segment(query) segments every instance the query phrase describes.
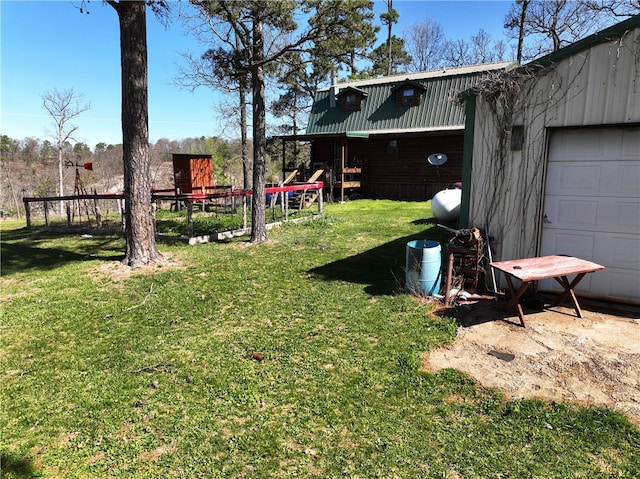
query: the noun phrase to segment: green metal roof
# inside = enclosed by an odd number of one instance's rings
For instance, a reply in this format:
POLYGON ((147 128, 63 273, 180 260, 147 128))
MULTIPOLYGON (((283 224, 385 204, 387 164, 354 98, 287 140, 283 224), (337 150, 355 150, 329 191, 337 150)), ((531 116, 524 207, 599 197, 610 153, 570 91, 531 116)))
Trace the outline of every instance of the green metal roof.
POLYGON ((473 86, 480 77, 490 71, 501 70, 511 64, 507 62, 403 75, 338 84, 335 90, 331 87, 317 91, 305 135, 315 135, 343 133, 349 135, 357 135, 464 129, 465 113, 464 107, 457 102, 457 95, 473 86), (393 89, 408 82, 418 82, 426 88, 423 94, 421 104, 414 106, 396 106, 393 89), (337 101, 332 104, 331 97, 346 89, 357 89, 368 93, 360 111, 341 111, 337 101))
POLYGON ((352 87, 351 86, 344 89, 341 89, 339 93, 335 96, 340 96, 344 94, 350 93, 356 93, 362 95, 363 97, 367 97, 368 93, 367 91, 358 88, 352 87))

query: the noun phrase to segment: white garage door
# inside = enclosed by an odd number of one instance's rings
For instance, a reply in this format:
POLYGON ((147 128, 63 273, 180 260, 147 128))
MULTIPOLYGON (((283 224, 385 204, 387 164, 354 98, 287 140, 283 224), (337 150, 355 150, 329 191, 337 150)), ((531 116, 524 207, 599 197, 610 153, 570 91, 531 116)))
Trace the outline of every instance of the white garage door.
MULTIPOLYGON (((576 129, 554 131, 550 139, 541 246, 541 255, 565 254, 589 260, 605 266, 605 270, 587 275, 576 289, 577 293, 586 296, 640 305, 640 127, 630 128, 576 129)), ((557 291, 558 287, 554 280, 540 282, 540 289, 557 291)))

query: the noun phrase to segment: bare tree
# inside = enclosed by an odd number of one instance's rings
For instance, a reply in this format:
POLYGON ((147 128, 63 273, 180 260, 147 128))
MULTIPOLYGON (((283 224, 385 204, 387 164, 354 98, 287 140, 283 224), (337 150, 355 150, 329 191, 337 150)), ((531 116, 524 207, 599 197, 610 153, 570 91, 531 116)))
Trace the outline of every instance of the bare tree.
POLYGON ((517 38, 517 46, 516 55, 518 63, 522 63, 524 41, 525 37, 525 30, 527 14, 527 9, 532 0, 516 0, 515 4, 512 4, 505 18, 505 24, 504 26, 507 31, 507 35, 517 38))
POLYGON ((612 18, 627 17, 640 14, 640 0, 582 0, 593 12, 602 13, 612 18))
POLYGON ((519 58, 524 59, 531 59, 550 52, 555 51, 585 36, 601 26, 604 16, 595 14, 586 1, 564 0, 533 0, 518 2, 510 9, 505 18, 505 28, 512 32, 512 36, 519 39, 519 58), (524 39, 527 43, 527 48, 524 48, 524 39))
POLYGON ((471 54, 473 63, 489 63, 495 61, 496 57, 495 53, 492 49, 492 40, 490 35, 484 30, 480 29, 476 35, 471 36, 471 54))
MULTIPOLYGON (((81 103, 82 94, 77 94, 71 89, 62 91, 54 89, 41 94, 43 106, 53 119, 54 130, 53 135, 57 143, 58 161, 58 192, 59 196, 64 196, 63 173, 64 164, 63 159, 63 151, 65 143, 74 139, 73 134, 77 131, 78 127, 70 123, 73 119, 78 117, 82 113, 90 109, 90 105, 81 103)), ((60 216, 64 216, 64 202, 60 200, 60 216)))
POLYGON ((411 56, 412 61, 408 68, 417 72, 431 70, 443 66, 444 58, 444 45, 445 41, 443 31, 441 25, 434 19, 427 17, 424 21, 413 24, 405 34, 405 41, 407 53, 411 56))
POLYGON ((446 41, 444 47, 444 60, 445 66, 454 67, 475 64, 480 64, 501 61, 505 60, 506 50, 506 44, 502 41, 494 42, 489 34, 481 28, 476 35, 472 35, 468 41, 462 39, 446 41))

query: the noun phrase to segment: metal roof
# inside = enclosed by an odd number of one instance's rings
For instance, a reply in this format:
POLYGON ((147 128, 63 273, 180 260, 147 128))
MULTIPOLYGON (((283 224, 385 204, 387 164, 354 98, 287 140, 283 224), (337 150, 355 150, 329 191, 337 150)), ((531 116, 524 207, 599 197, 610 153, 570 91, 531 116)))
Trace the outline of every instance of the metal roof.
POLYGON ((315 135, 343 133, 373 134, 464 129, 465 115, 464 107, 457 101, 458 94, 472 87, 480 77, 490 71, 503 70, 512 64, 508 62, 497 63, 410 74, 398 75, 382 78, 337 84, 336 86, 317 90, 305 135, 315 135), (396 106, 393 89, 402 84, 416 81, 426 87, 420 105, 412 106, 396 106), (358 89, 368 93, 360 111, 341 111, 338 103, 331 100, 330 95, 334 96, 344 89, 358 89))

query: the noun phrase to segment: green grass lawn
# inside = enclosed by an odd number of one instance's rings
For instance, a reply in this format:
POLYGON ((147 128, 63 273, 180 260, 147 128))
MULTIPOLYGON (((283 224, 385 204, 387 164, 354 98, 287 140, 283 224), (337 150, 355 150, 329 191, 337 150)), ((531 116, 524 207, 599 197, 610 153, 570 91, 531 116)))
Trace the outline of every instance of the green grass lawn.
POLYGON ((325 204, 325 219, 273 229, 267 244, 250 245, 244 240, 194 246, 172 243, 158 245, 170 263, 130 274, 117 274, 124 247, 122 238, 69 236, 25 230, 16 222, 2 222, 1 426, 2 478, 301 478, 640 478, 640 430, 619 413, 600 408, 529 400, 507 401, 500 392, 482 388, 478 383, 453 369, 432 373, 420 372, 423 352, 453 341, 458 326, 455 320, 436 317, 422 299, 402 293, 406 242, 418 238, 445 240, 444 231, 436 227, 426 203, 359 200, 342 205, 325 204))

